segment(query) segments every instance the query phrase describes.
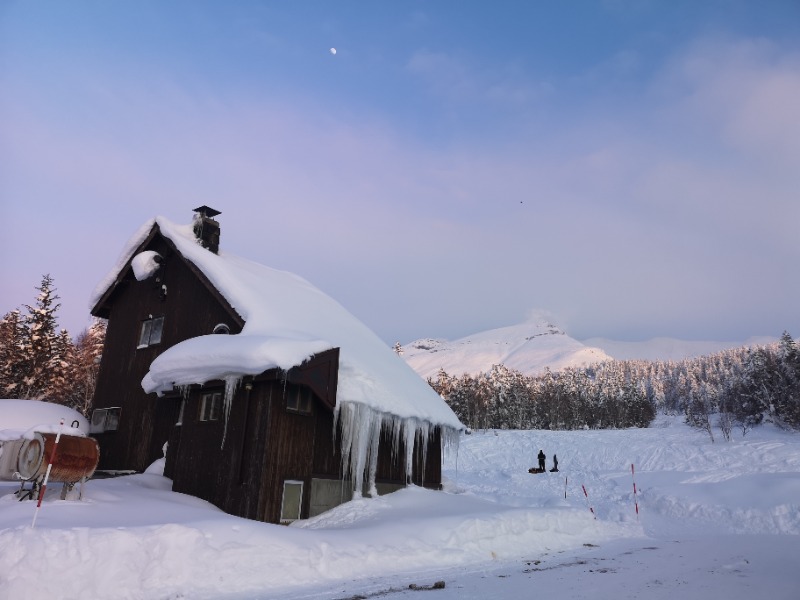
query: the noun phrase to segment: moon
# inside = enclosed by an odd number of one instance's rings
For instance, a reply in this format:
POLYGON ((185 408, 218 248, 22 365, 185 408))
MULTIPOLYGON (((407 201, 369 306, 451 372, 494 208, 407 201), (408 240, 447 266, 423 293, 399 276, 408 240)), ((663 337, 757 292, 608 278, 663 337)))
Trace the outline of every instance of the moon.
POLYGON ((337 51, 335 47, 331 47, 333 48, 330 48, 330 52, 332 55, 336 55, 337 51))

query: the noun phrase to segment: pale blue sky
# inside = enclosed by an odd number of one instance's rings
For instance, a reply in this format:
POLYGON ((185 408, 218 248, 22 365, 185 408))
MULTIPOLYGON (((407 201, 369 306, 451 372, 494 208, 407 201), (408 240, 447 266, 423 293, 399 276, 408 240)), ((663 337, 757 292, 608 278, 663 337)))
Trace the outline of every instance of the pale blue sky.
POLYGON ((51 273, 62 297, 61 324, 75 334, 88 323, 88 298, 137 227, 155 214, 188 223, 193 207, 206 204, 221 210, 222 246, 226 250, 303 276, 345 305, 389 343, 426 336, 451 338, 523 321, 532 311, 545 311, 572 336, 638 339, 662 336, 740 341, 754 335, 800 334, 800 244, 800 1, 666 1, 546 2, 542 1, 270 2, 17 2, 0 0, 0 207, 3 215, 1 313, 31 301, 42 273, 51 273))

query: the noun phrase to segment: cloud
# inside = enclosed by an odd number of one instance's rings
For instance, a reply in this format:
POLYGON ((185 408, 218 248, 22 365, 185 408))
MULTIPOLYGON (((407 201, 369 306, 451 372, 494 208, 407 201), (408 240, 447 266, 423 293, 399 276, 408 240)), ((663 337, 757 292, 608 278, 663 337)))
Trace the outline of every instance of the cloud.
POLYGON ((780 161, 782 165, 795 164, 800 151, 800 119, 796 108, 800 103, 800 53, 786 50, 772 42, 756 39, 711 38, 695 42, 673 60, 655 86, 667 97, 676 94, 676 114, 683 113, 695 124, 701 124, 704 129, 710 126, 721 139, 735 149, 759 160, 780 161))

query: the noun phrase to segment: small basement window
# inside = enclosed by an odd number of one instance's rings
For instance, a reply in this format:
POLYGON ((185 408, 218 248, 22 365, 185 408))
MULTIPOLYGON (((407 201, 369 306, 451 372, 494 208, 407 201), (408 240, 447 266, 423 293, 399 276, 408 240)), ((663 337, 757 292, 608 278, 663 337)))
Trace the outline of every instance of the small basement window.
POLYGON ((140 336, 137 348, 143 348, 160 343, 162 338, 164 320, 163 316, 153 318, 155 317, 151 317, 143 321, 141 329, 140 336))
POLYGON ((121 409, 120 407, 110 407, 106 408, 96 409, 93 411, 90 425, 90 433, 102 433, 110 431, 117 431, 121 409))
POLYGON ((286 396, 286 407, 288 411, 306 414, 311 414, 312 394, 311 389, 305 386, 292 385, 288 385, 285 392, 286 396))
POLYGON ((200 415, 200 421, 217 421, 220 417, 222 406, 222 392, 211 393, 203 394, 201 398, 200 415))
POLYGON ((296 480, 286 480, 284 482, 280 521, 284 525, 301 518, 301 514, 303 494, 303 482, 296 480))

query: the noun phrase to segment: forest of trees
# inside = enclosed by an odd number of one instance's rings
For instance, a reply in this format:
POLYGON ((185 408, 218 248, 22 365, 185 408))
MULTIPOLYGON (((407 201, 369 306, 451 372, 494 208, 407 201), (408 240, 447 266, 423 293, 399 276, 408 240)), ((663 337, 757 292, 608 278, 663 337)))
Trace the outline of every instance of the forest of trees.
POLYGON ((428 382, 447 402, 466 426, 475 429, 563 429, 647 427, 657 413, 683 414, 689 424, 707 431, 713 441, 716 432, 728 441, 735 427, 743 434, 766 419, 784 428, 800 429, 800 346, 785 332, 780 341, 772 345, 730 350, 707 356, 679 361, 609 361, 583 368, 572 368, 531 377, 498 365, 486 373, 453 377, 442 371, 428 382))
POLYGON ((6 313, 0 321, 0 398, 43 399, 69 406, 87 415, 93 394, 105 337, 105 321, 97 320, 73 340, 65 329, 57 330, 57 312, 60 306, 52 277, 44 275, 39 286, 35 288, 39 292, 33 304, 6 313))

